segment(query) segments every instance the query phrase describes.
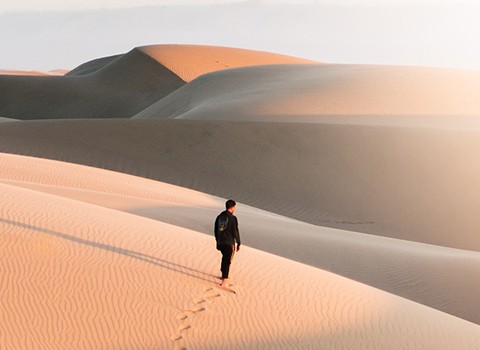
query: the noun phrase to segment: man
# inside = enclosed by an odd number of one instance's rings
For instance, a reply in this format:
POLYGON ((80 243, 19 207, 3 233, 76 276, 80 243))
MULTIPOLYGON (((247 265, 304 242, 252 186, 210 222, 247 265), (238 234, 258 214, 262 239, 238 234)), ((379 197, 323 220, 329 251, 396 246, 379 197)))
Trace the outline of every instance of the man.
POLYGON ((222 255, 221 266, 222 278, 221 286, 226 287, 230 286, 228 282, 230 265, 235 251, 239 251, 241 243, 239 234, 237 218, 233 215, 236 209, 236 201, 229 199, 226 203, 226 210, 218 215, 215 221, 214 230, 217 247, 217 250, 221 251, 222 255), (235 250, 235 243, 237 245, 235 250))

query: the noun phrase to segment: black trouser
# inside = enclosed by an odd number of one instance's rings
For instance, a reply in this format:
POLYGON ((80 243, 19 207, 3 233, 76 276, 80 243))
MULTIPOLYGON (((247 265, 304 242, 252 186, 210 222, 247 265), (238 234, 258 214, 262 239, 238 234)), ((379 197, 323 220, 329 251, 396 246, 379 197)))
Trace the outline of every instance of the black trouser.
POLYGON ((219 247, 222 254, 221 268, 222 274, 222 278, 224 279, 228 278, 229 274, 230 265, 233 258, 235 249, 235 245, 220 245, 219 247))

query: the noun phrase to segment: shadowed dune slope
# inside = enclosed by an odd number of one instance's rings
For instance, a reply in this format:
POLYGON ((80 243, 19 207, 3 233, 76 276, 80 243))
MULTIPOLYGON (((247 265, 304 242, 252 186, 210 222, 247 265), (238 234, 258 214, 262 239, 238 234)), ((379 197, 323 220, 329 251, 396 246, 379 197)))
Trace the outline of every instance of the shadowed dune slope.
POLYGON ((147 54, 182 78, 184 81, 189 82, 201 75, 211 72, 239 67, 269 65, 282 64, 317 63, 316 61, 267 52, 227 47, 199 45, 152 45, 137 48, 147 54))
POLYGON ((457 248, 480 251, 479 229, 480 217, 476 214, 480 203, 480 190, 473 185, 480 177, 480 160, 475 153, 480 147, 479 130, 382 127, 311 124, 173 120, 92 120, 88 121, 49 121, 0 124, 0 151, 57 159, 96 166, 156 179, 224 197, 234 197, 245 203, 317 225, 344 229, 457 248))
MULTIPOLYGON (((107 118, 125 118, 130 117, 183 85, 185 83, 169 70, 138 50, 134 49, 128 53, 120 56, 108 64, 90 74, 80 75, 74 74, 58 77, 0 76, 0 113, 3 117, 26 120, 31 119, 107 118)), ((88 66, 81 69, 81 71, 87 70, 88 66)), ((89 69, 94 69, 92 64, 89 69)))
POLYGON ((123 55, 116 55, 114 56, 105 57, 93 60, 92 60, 81 65, 72 70, 67 74, 65 75, 75 75, 73 76, 89 74, 99 70, 103 68, 107 65, 120 58, 123 55))
POLYGON ((200 77, 140 113, 135 117, 144 118, 166 118, 247 120, 262 121, 307 121, 312 122, 325 120, 320 117, 330 117, 333 121, 338 116, 367 116, 371 118, 378 116, 457 116, 480 115, 480 72, 462 70, 416 67, 352 65, 308 64, 301 65, 283 65, 248 67, 210 73, 200 77))
MULTIPOLYGON (((0 160, 5 166, 0 171, 0 197, 3 204, 0 211, 2 279, 4 288, 0 291, 2 333, 1 348, 74 349, 162 348, 229 349, 308 349, 322 347, 330 349, 477 349, 480 342, 479 326, 339 276, 244 246, 235 257, 233 268, 236 295, 215 287, 219 255, 212 245, 213 238, 182 227, 133 215, 130 211, 149 202, 157 213, 179 207, 196 219, 207 211, 213 216, 220 210, 223 200, 200 193, 144 179, 71 164, 0 154, 0 160)), ((256 225, 266 219, 289 225, 303 224, 239 204, 239 216, 243 210, 256 225)))

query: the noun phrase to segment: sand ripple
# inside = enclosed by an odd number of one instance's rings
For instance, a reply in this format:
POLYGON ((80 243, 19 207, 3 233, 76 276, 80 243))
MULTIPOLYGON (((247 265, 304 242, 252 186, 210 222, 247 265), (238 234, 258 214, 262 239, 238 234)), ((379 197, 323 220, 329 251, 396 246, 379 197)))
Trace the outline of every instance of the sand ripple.
MULTIPOLYGON (((232 272, 236 295, 216 287, 219 257, 213 246, 211 237, 183 228, 78 199, 75 191, 50 193, 53 186, 62 189, 61 178, 43 177, 44 185, 34 188, 26 187, 20 171, 18 181, 14 179, 13 172, 6 171, 8 179, 0 181, 0 213, 2 288, 0 293, 2 334, 0 344, 2 348, 35 349, 116 349, 120 348, 203 349, 299 348, 362 349, 452 349, 477 349, 480 342, 479 326, 339 276, 244 246, 240 253, 236 255, 232 272)), ((56 170, 57 175, 75 173, 80 186, 83 178, 102 173, 112 186, 135 192, 131 197, 117 196, 118 201, 128 201, 132 205, 148 190, 161 194, 163 185, 152 181, 81 166, 38 159, 2 155, 2 164, 30 161, 32 178, 41 178, 42 167, 56 170)), ((169 197, 179 194, 178 203, 186 194, 183 189, 169 186, 169 197)), ((196 202, 199 207, 208 208, 211 204, 207 195, 205 203, 196 202)), ((71 176, 69 186, 74 189, 75 182, 71 176)))

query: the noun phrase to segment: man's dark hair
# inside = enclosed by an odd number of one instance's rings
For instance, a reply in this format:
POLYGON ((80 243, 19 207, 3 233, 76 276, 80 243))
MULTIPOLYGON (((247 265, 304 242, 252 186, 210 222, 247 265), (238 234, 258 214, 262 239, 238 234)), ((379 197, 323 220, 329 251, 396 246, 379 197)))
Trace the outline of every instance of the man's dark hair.
POLYGON ((228 201, 227 199, 225 206, 226 204, 226 208, 227 210, 235 206, 236 206, 236 202, 233 200, 229 199, 228 201))

